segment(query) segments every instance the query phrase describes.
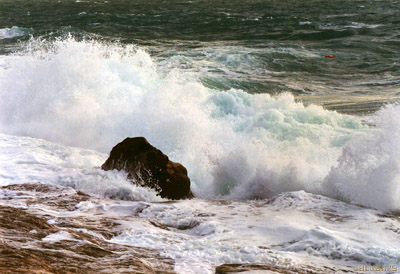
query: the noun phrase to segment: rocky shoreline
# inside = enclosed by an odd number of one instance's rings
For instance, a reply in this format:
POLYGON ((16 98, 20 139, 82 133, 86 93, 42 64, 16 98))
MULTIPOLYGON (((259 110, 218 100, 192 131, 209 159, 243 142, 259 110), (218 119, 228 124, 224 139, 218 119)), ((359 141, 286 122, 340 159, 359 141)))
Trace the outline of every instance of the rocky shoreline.
MULTIPOLYGON (((160 248, 145 248, 116 243, 110 240, 122 233, 125 223, 145 222, 148 227, 168 231, 172 229, 184 231, 193 228, 185 226, 173 228, 150 219, 144 219, 140 217, 140 212, 146 208, 146 203, 128 212, 124 212, 122 203, 119 215, 109 214, 104 199, 91 196, 68 187, 38 183, 27 183, 0 187, 0 273, 129 273, 174 274, 175 260, 164 256, 160 248), (91 210, 90 205, 94 206, 91 210)), ((214 272, 219 274, 248 273, 283 273, 292 274, 296 273, 305 274, 328 273, 354 273, 348 269, 334 269, 327 267, 321 268, 309 265, 282 265, 264 262, 265 263, 224 264, 216 267, 214 272)), ((174 201, 152 202, 158 204, 165 204, 176 203, 174 201)), ((120 203, 116 200, 112 202, 117 205, 120 203)))
POLYGON ((68 213, 76 209, 77 204, 94 198, 82 193, 63 187, 38 183, 30 183, 19 185, 11 185, 0 188, 1 197, 0 204, 0 273, 133 273, 170 274, 174 273, 174 261, 160 255, 157 251, 143 248, 111 243, 109 239, 118 233, 118 222, 111 218, 87 215, 83 216, 76 215, 67 217, 68 213), (41 210, 45 208, 45 213, 41 210))

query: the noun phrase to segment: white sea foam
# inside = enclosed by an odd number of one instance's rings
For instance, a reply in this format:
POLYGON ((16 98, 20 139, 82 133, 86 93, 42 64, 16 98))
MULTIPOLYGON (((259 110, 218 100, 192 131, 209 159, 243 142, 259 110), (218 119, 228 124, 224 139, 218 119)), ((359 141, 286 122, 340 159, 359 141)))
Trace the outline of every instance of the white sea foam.
MULTIPOLYGON (((375 115, 376 129, 362 125, 360 118, 339 114, 314 105, 306 107, 295 101, 292 95, 284 94, 274 97, 267 94, 252 95, 240 90, 219 91, 206 88, 193 77, 193 72, 188 74, 176 69, 166 69, 167 63, 156 63, 145 50, 133 47, 89 41, 79 41, 69 38, 52 42, 33 40, 27 45, 26 50, 10 56, 2 56, 0 71, 0 132, 16 135, 26 135, 63 144, 92 149, 106 153, 118 142, 129 136, 144 136, 173 159, 182 163, 188 168, 194 192, 198 197, 245 199, 270 197, 285 191, 304 190, 349 200, 361 204, 387 210, 399 209, 398 188, 398 170, 399 149, 396 137, 399 126, 397 120, 398 107, 388 107, 375 115)), ((85 179, 89 171, 83 171, 70 180, 96 186, 85 179)), ((32 174, 43 175, 42 165, 32 165, 32 174)), ((114 176, 94 168, 89 173, 98 174, 93 177, 114 176)), ((99 160, 88 165, 92 167, 100 165, 102 155, 99 160)), ((79 156, 71 162, 86 161, 84 157, 79 156)), ((38 162, 36 153, 30 161, 38 162)))
POLYGON ((214 201, 197 199, 165 202, 127 201, 89 197, 76 205, 74 209, 70 207, 56 210, 55 198, 62 196, 63 201, 67 201, 70 194, 75 195, 75 191, 71 188, 59 186, 49 186, 42 192, 39 184, 36 191, 30 187, 0 189, 0 204, 25 208, 34 214, 44 215, 50 224, 64 228, 66 218, 92 224, 85 229, 78 229, 68 226, 68 231, 61 231, 46 236, 41 240, 50 243, 55 243, 59 241, 77 241, 74 231, 81 231, 104 239, 93 224, 107 220, 117 223, 108 231, 114 235, 110 242, 155 249, 162 255, 174 259, 175 272, 184 274, 215 273, 215 267, 224 263, 269 263, 304 269, 311 269, 319 273, 348 273, 354 266, 365 265, 398 265, 400 261, 400 241, 398 234, 400 223, 396 216, 383 214, 377 210, 353 205, 330 198, 301 191, 283 193, 271 199, 261 200, 233 201, 226 200, 214 201))
POLYGON ((363 29, 361 28, 374 29, 382 26, 384 25, 378 24, 368 24, 357 22, 352 22, 348 25, 338 25, 331 23, 321 24, 317 27, 320 29, 325 30, 333 30, 352 29, 363 29))
MULTIPOLYGON (((106 159, 107 155, 99 152, 83 149, 59 145, 42 140, 28 137, 23 137, 11 136, 0 134, 0 186, 23 183, 38 182, 66 186, 102 197, 107 197, 126 200, 138 200, 157 201, 161 200, 154 191, 144 188, 136 186, 126 180, 126 174, 114 171, 110 172, 104 172, 99 167, 106 159)), ((7 191, 1 194, 6 195, 7 191)))
POLYGON ((25 35, 25 31, 23 28, 19 28, 19 27, 14 26, 10 28, 1 28, 0 31, 0 40, 3 39, 12 38, 21 36, 25 35))
POLYGON ((55 242, 68 240, 69 241, 77 241, 71 234, 65 231, 58 231, 60 232, 53 233, 48 235, 42 239, 42 241, 47 242, 55 242))
MULTIPOLYGON (((156 246, 166 255, 175 259, 177 273, 214 273, 213 266, 223 263, 248 263, 265 262, 293 266, 297 263, 304 264, 330 266, 338 270, 334 265, 343 263, 347 266, 363 264, 378 264, 396 265, 400 262, 399 241, 394 231, 398 225, 398 221, 379 216, 379 211, 353 206, 331 199, 299 191, 279 195, 273 201, 215 202, 196 200, 179 202, 172 204, 156 204, 150 203, 142 204, 138 216, 156 224, 164 226, 164 230, 145 222, 122 221, 123 233, 113 238, 114 242, 150 248, 156 246), (194 224, 194 228, 186 228, 187 223, 194 224), (199 234, 200 230, 208 233, 199 234)), ((121 210, 122 206, 107 208, 107 214, 136 211, 137 205, 125 205, 128 210, 121 210)))
MULTIPOLYGON (((211 45, 208 44, 198 48, 187 49, 171 48, 166 47, 161 49, 155 47, 151 50, 158 52, 157 57, 159 58, 158 67, 159 71, 170 70, 173 68, 178 68, 182 71, 188 72, 193 71, 197 76, 200 75, 204 78, 219 77, 222 75, 228 78, 248 80, 264 77, 264 80, 270 74, 282 74, 282 71, 272 71, 267 68, 271 66, 266 61, 266 56, 270 57, 271 63, 275 59, 279 59, 286 55, 292 58, 320 58, 320 54, 309 50, 304 47, 276 47, 254 48, 240 46, 220 45, 221 44, 211 45)), ((216 79, 222 81, 225 79, 216 79)))

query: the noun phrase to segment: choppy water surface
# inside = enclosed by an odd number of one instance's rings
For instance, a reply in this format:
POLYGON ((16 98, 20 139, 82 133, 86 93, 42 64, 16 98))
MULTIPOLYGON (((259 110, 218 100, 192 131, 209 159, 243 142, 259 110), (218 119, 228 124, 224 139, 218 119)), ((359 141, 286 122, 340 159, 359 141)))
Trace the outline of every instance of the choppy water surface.
POLYGON ((273 0, 257 1, 142 1, 124 1, 118 0, 102 1, 84 0, 42 1, 16 1, 6 0, 0 2, 0 54, 7 54, 19 50, 22 46, 18 41, 26 41, 30 38, 51 40, 58 38, 65 39, 69 33, 77 39, 91 39, 140 45, 161 64, 161 70, 171 70, 175 68, 192 72, 207 87, 222 90, 236 88, 251 93, 264 93, 275 94, 289 91, 306 103, 312 102, 347 113, 366 113, 377 110, 384 103, 398 100, 399 93, 400 71, 398 54, 400 47, 400 2, 391 0, 369 1, 277 1, 273 0), (334 59, 324 58, 328 55, 338 56, 334 59))

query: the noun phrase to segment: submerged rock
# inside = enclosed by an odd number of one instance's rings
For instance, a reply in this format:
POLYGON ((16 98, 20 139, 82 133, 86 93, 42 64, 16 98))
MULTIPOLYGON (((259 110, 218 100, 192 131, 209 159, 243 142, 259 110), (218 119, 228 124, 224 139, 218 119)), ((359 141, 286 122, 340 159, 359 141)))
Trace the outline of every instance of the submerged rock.
POLYGON ((188 178, 186 168, 182 165, 169 160, 168 156, 163 153, 158 149, 153 146, 143 137, 136 137, 134 138, 127 138, 112 149, 109 157, 102 166, 102 170, 122 170, 128 172, 128 178, 133 179, 137 184, 155 189, 163 198, 178 199, 192 198, 193 195, 190 189, 190 179, 188 178))

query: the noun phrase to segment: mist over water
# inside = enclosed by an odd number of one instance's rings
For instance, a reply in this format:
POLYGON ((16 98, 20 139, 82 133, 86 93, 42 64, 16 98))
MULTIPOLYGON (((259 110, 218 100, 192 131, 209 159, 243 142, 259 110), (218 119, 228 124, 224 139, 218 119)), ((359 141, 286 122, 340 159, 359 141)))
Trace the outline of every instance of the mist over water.
POLYGON ((168 69, 165 62, 153 58, 143 48, 90 40, 80 40, 71 37, 51 42, 35 39, 28 42, 23 49, 14 54, 0 57, 0 131, 7 134, 29 136, 67 145, 92 149, 106 153, 116 144, 128 136, 145 136, 153 144, 169 155, 172 160, 181 162, 188 168, 194 192, 198 197, 210 199, 222 198, 239 199, 267 198, 285 191, 304 190, 386 210, 397 210, 399 206, 399 168, 398 139, 400 126, 397 117, 400 108, 394 105, 386 107, 370 117, 357 117, 326 110, 316 105, 305 106, 288 93, 275 96, 267 94, 251 94, 238 89, 221 90, 206 87, 195 73, 179 68, 168 69), (366 120, 375 126, 365 125, 366 120))

